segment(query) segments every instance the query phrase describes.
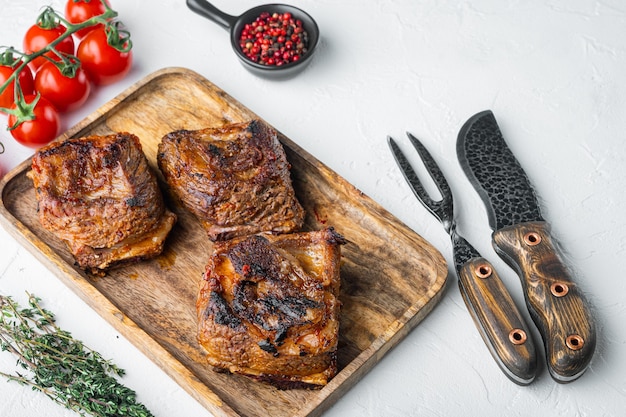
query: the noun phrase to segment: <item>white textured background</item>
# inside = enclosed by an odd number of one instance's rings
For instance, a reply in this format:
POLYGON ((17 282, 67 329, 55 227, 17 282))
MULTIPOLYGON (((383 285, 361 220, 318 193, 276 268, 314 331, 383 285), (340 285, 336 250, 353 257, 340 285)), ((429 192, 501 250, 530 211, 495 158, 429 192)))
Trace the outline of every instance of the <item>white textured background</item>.
MULTIPOLYGON (((626 4, 621 0, 479 0, 469 1, 409 0, 365 1, 295 0, 289 3, 304 8, 316 18, 322 31, 322 44, 309 69, 286 83, 262 80, 248 73, 233 56, 226 30, 188 11, 183 0, 110 0, 132 33, 136 61, 132 73, 123 81, 97 91, 83 108, 64 118, 67 129, 142 77, 165 66, 184 66, 199 72, 266 120, 401 219, 451 259, 450 240, 438 223, 416 202, 391 158, 384 137, 391 134, 407 149, 404 132, 409 131, 422 139, 440 164, 453 189, 460 231, 496 266, 520 306, 524 306, 518 278, 492 251, 484 207, 458 167, 455 154, 456 135, 464 121, 479 110, 493 109, 508 142, 537 189, 545 217, 551 222, 577 280, 593 303, 599 332, 597 352, 587 373, 571 384, 559 385, 549 377, 542 360, 540 377, 530 387, 517 387, 501 373, 482 342, 463 303, 452 274, 447 294, 433 312, 325 415, 334 416, 620 416, 626 411, 626 287, 622 264, 626 247, 626 145, 626 4)), ((5 231, 0 229, 0 293, 24 300, 24 291, 36 292, 57 315, 60 324, 127 370, 124 381, 157 416, 200 416, 209 414, 150 361, 56 279, 5 231)), ((0 44, 20 46, 22 35, 46 3, 62 11, 64 2, 57 0, 0 0, 0 44)), ((74 416, 46 398, 16 384, 0 381, 0 416, 74 416)), ((29 156, 31 151, 14 144, 8 134, 0 130, 0 137, 7 149, 0 157, 0 168, 5 172, 29 156)), ((260 3, 249 0, 234 2, 222 0, 213 3, 228 13, 238 14, 260 3)), ((14 362, 8 354, 0 353, 0 369, 10 369, 14 362)))

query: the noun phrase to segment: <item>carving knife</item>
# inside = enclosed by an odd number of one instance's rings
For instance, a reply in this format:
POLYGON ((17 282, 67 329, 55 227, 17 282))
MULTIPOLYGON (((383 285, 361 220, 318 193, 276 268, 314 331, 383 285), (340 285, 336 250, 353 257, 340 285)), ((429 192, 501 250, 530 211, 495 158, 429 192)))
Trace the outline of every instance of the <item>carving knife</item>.
POLYGON ((573 281, 571 273, 563 261, 563 257, 550 233, 550 225, 543 219, 535 192, 521 166, 505 142, 493 113, 487 110, 473 116, 461 128, 457 143, 457 156, 465 172, 485 203, 487 209, 490 225, 493 230, 492 243, 499 256, 519 274, 527 307, 543 338, 547 365, 551 375, 557 382, 564 383, 570 382, 581 376, 587 368, 594 353, 596 342, 596 331, 589 304, 579 286, 573 281))

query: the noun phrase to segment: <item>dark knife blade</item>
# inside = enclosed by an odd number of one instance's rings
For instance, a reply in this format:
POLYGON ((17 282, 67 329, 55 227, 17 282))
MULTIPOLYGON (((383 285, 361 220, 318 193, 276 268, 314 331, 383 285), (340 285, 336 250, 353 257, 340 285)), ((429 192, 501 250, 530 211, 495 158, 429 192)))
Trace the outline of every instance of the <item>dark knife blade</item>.
POLYGON ((528 309, 543 338, 549 372, 557 382, 569 382, 578 378, 587 368, 595 350, 596 332, 589 305, 578 285, 573 282, 570 271, 563 262, 563 257, 550 234, 550 226, 543 218, 534 190, 521 166, 505 142, 493 113, 489 111, 483 111, 470 118, 461 129, 457 143, 457 154, 462 167, 485 203, 493 232, 492 241, 496 251, 520 276, 528 309))

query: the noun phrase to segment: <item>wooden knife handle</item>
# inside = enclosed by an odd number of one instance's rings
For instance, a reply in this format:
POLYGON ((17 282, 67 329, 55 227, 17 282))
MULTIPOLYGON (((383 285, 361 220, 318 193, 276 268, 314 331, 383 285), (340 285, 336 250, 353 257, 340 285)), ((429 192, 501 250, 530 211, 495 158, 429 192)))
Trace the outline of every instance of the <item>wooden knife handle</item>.
POLYGON ((535 379, 537 364, 535 347, 529 329, 506 288, 492 265, 483 258, 472 258, 458 270, 460 290, 465 302, 485 343, 503 371, 511 380, 520 385, 528 385, 535 379))
POLYGON ((570 382, 578 378, 587 368, 595 350, 596 340, 596 332, 589 305, 579 287, 572 281, 570 273, 562 260, 562 256, 550 235, 550 226, 545 222, 527 222, 496 231, 493 235, 494 247, 500 256, 516 270, 520 276, 528 309, 543 338, 548 368, 552 377, 557 381, 563 383, 570 382))

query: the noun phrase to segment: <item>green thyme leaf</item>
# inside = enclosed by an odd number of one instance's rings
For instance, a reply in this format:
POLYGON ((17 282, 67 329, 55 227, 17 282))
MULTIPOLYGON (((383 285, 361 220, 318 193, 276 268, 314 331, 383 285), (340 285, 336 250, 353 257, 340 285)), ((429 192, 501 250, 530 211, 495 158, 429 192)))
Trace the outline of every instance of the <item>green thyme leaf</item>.
POLYGON ((24 374, 17 372, 13 374, 0 372, 1 376, 20 384, 30 386, 33 390, 42 392, 54 401, 84 416, 89 415, 97 417, 149 417, 153 416, 147 408, 136 400, 136 393, 115 379, 123 375, 124 371, 95 351, 87 347, 80 341, 73 338, 71 334, 56 325, 53 313, 41 307, 41 299, 29 294, 29 307, 21 308, 12 298, 0 295, 0 350, 12 353, 17 359, 18 367, 28 371, 24 374))

